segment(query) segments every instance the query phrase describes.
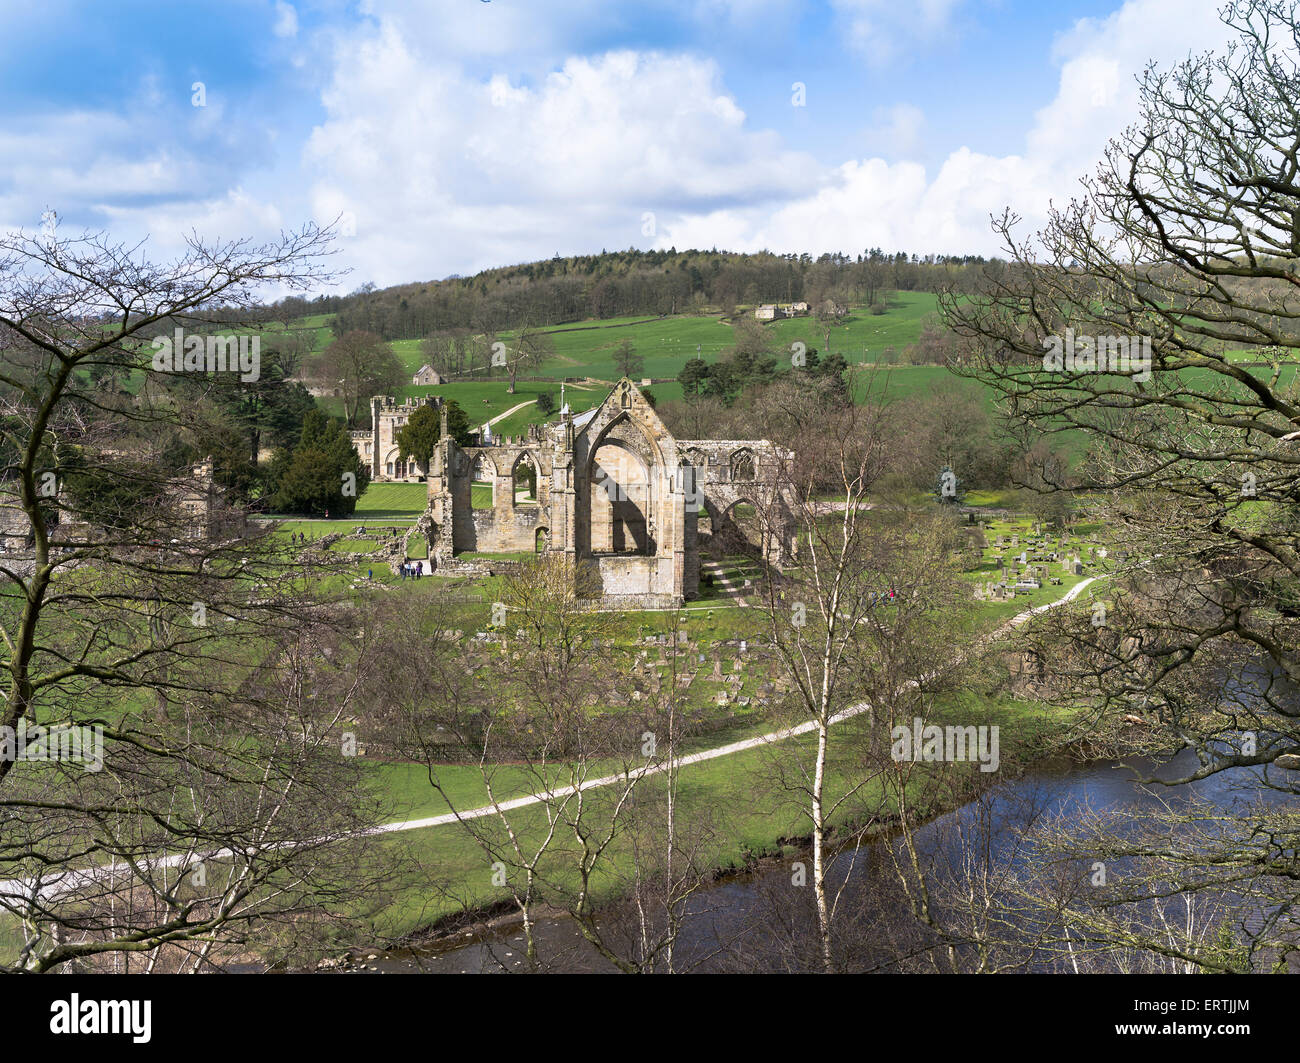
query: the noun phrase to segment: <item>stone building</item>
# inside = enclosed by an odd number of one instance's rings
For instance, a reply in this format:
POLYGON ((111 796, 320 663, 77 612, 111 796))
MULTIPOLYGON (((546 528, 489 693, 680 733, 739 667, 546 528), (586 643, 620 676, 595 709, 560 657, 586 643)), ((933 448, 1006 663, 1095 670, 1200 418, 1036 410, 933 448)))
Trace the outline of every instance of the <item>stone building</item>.
POLYGON ((354 449, 370 470, 371 482, 418 482, 422 473, 415 460, 404 460, 395 439, 396 432, 409 421, 410 417, 423 405, 441 406, 441 397, 429 396, 407 400, 399 405, 393 397, 375 396, 371 401, 371 429, 357 429, 350 433, 354 449))
POLYGON ((203 461, 191 467, 186 475, 173 478, 168 486, 178 517, 177 532, 186 539, 224 539, 242 536, 247 532, 247 521, 244 511, 227 503, 224 490, 215 482, 213 458, 209 456, 203 461))
POLYGON ((18 502, 16 485, 6 484, 0 487, 0 553, 20 552, 31 548, 34 540, 30 522, 26 513, 18 502))
POLYGON ((733 549, 760 554, 779 566, 794 555, 794 525, 780 471, 794 456, 766 440, 675 440, 633 381, 622 379, 599 406, 577 417, 564 412, 556 423, 532 427, 524 437, 500 439, 487 446, 458 447, 445 430, 429 471, 429 508, 422 521, 434 564, 450 561, 458 552, 555 552, 592 565, 605 604, 633 607, 669 607, 698 596, 701 528, 733 549), (473 483, 492 484, 492 508, 473 508, 473 483), (771 516, 760 524, 737 517, 742 506, 771 516))
POLYGON ((806 315, 809 309, 807 302, 800 301, 788 304, 764 304, 755 308, 755 317, 759 320, 774 320, 780 318, 792 317, 806 315))
POLYGON ((417 386, 440 386, 443 382, 440 374, 429 365, 425 364, 413 376, 412 383, 417 386))

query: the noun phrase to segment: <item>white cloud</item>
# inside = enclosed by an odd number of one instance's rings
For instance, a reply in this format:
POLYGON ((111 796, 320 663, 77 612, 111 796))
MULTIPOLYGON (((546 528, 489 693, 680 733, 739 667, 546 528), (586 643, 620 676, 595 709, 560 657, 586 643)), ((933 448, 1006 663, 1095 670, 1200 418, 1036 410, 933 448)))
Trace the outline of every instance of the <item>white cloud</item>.
POLYGON ((940 37, 949 30, 953 17, 962 0, 923 0, 906 4, 891 0, 831 0, 837 23, 847 45, 873 65, 884 65, 893 61, 908 47, 940 37))
POLYGON ((273 32, 277 37, 286 38, 296 37, 298 30, 298 19, 296 10, 293 5, 282 0, 276 0, 275 6, 276 20, 273 26, 273 32))
POLYGON ((222 122, 220 104, 210 99, 208 108, 160 107, 151 80, 143 79, 139 102, 118 113, 100 110, 77 110, 34 117, 7 116, 0 120, 0 157, 7 159, 6 180, 0 187, 0 231, 35 231, 46 208, 57 211, 63 236, 104 230, 113 240, 128 244, 150 237, 151 254, 163 257, 181 252, 185 235, 193 230, 208 238, 269 237, 285 223, 278 208, 243 187, 248 160, 262 149, 262 141, 243 124, 222 122))
POLYGON ((534 85, 499 75, 482 82, 444 63, 430 63, 390 24, 373 38, 340 45, 332 83, 323 98, 329 118, 313 131, 307 152, 313 208, 321 220, 347 209, 356 214, 357 232, 347 249, 366 276, 384 284, 428 275, 435 269, 460 272, 577 247, 643 244, 643 214, 665 219, 716 206, 787 201, 818 180, 820 169, 809 156, 786 149, 772 133, 752 131, 710 59, 622 51, 591 58, 572 58, 534 85))
MULTIPOLYGON (((342 257, 363 280, 396 283, 576 251, 645 245, 644 214, 654 214, 654 241, 661 246, 851 252, 872 246, 921 252, 997 252, 988 218, 1010 204, 1036 228, 1051 198, 1067 199, 1112 136, 1137 114, 1133 76, 1151 56, 1167 63, 1225 40, 1211 0, 1130 0, 1108 18, 1080 21, 1055 42, 1060 83, 1014 155, 980 153, 977 129, 967 145, 932 163, 925 149, 925 115, 907 102, 883 106, 870 115, 860 156, 823 163, 752 122, 728 90, 724 70, 700 54, 617 51, 550 61, 548 49, 567 55, 582 27, 611 27, 620 16, 605 0, 560 0, 543 13, 532 5, 437 3, 416 11, 393 0, 367 0, 368 20, 348 35, 312 33, 308 45, 328 72, 320 100, 325 115, 308 138, 297 169, 269 171, 259 184, 252 161, 271 155, 271 140, 221 116, 220 101, 210 94, 208 109, 154 112, 149 81, 124 113, 74 112, 46 120, 0 119, 0 155, 12 161, 0 192, 0 222, 32 228, 48 205, 74 224, 111 225, 124 240, 147 232, 266 236, 309 215, 326 222, 347 211, 356 233, 341 240, 342 257)), ((685 0, 656 0, 662 9, 691 17, 704 10, 733 19, 791 16, 786 0, 708 0, 690 10, 685 0)), ((942 33, 957 9, 957 0, 928 0, 913 32, 942 33)), ((895 19, 880 0, 835 0, 842 18, 895 19)))
POLYGON ((142 208, 103 207, 110 224, 110 231, 116 235, 124 230, 139 230, 158 235, 152 244, 157 252, 174 253, 180 249, 183 235, 193 230, 208 242, 242 239, 252 235, 265 239, 286 226, 286 221, 278 208, 236 187, 225 194, 204 200, 175 201, 142 208))
MULTIPOLYGON (((855 251, 872 246, 926 253, 1000 253, 988 220, 1010 205, 1034 231, 1044 222, 1051 200, 1063 201, 1078 191, 1078 180, 1098 163, 1107 141, 1137 117, 1137 92, 1133 78, 1151 58, 1170 65, 1192 52, 1223 47, 1228 32, 1216 17, 1216 0, 1131 0, 1107 19, 1081 21, 1058 40, 1053 57, 1062 65, 1057 94, 1036 116, 1021 153, 996 158, 964 147, 950 154, 933 174, 909 160, 890 164, 878 158, 850 160, 828 174, 812 194, 774 208, 725 209, 689 214, 663 228, 661 246, 713 245, 715 233, 727 234, 727 246, 740 250, 855 251)), ((916 115, 902 109, 886 115, 881 132, 905 134, 916 115)), ((856 7, 874 7, 872 0, 865 0, 856 7)))

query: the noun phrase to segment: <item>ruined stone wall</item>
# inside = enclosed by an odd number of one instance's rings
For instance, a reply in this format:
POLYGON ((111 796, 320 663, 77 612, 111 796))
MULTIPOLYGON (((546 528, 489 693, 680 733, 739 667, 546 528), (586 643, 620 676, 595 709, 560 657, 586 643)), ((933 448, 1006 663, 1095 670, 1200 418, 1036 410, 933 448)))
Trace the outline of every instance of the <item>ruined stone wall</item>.
POLYGON ((697 596, 700 570, 699 511, 705 512, 717 523, 738 502, 750 502, 778 520, 761 549, 779 563, 793 553, 793 520, 781 521, 781 466, 793 456, 767 441, 675 440, 636 386, 624 379, 595 411, 485 446, 462 447, 444 438, 430 467, 428 517, 421 524, 430 538, 430 556, 445 561, 462 552, 506 553, 533 552, 539 548, 539 532, 545 532, 545 550, 567 554, 576 561, 591 560, 601 585, 600 604, 633 608, 667 608, 697 596), (520 502, 514 494, 514 470, 525 459, 536 468, 537 503, 520 502), (471 491, 476 465, 495 493, 491 509, 474 510, 471 491))
POLYGON ((767 440, 678 440, 678 447, 683 459, 698 471, 697 507, 708 516, 713 534, 739 534, 730 515, 735 505, 749 503, 762 512, 764 519, 755 531, 761 540, 755 544, 766 558, 779 565, 792 561, 795 551, 795 533, 792 500, 789 496, 784 469, 794 457, 792 452, 767 440))
POLYGON ((678 443, 631 381, 622 380, 573 439, 573 463, 576 555, 580 558, 595 556, 606 598, 628 595, 651 596, 679 604, 696 586, 687 587, 686 494, 679 470, 678 443), (621 489, 611 504, 610 472, 620 473, 629 481, 617 486, 621 489))
POLYGON ((598 576, 603 600, 617 599, 618 604, 629 604, 635 600, 640 608, 669 608, 680 603, 683 596, 674 589, 675 582, 674 561, 673 557, 643 557, 632 555, 605 555, 593 558, 591 562, 598 576))
POLYGON ((532 552, 536 550, 538 530, 550 531, 551 452, 536 442, 462 448, 449 440, 440 444, 436 471, 431 467, 428 496, 437 528, 432 546, 441 558, 465 551, 497 553, 532 552), (518 501, 514 489, 514 471, 528 462, 536 471, 536 502, 518 501), (473 509, 472 490, 476 470, 493 486, 493 505, 491 509, 473 509))

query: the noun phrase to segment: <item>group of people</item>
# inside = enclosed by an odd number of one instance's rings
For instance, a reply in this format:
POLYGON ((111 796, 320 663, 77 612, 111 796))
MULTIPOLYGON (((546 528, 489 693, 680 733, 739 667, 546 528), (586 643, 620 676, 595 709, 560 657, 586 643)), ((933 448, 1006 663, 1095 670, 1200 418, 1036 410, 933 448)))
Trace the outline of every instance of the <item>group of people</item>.
POLYGON ((399 574, 402 579, 421 579, 423 572, 423 563, 416 561, 414 562, 403 562, 399 567, 399 574))

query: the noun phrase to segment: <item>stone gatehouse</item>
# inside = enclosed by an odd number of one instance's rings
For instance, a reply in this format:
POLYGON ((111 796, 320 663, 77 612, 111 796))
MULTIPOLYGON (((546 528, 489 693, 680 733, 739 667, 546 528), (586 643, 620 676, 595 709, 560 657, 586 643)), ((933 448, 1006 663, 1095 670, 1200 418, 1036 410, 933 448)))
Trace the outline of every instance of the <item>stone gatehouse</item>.
POLYGON ((558 552, 593 565, 606 603, 634 607, 670 607, 697 596, 700 573, 700 536, 702 532, 781 565, 794 555, 794 524, 780 471, 794 455, 766 440, 676 440, 635 385, 625 377, 597 408, 575 417, 565 409, 556 423, 531 427, 526 436, 495 441, 488 445, 461 447, 448 437, 445 408, 442 438, 431 463, 428 481, 429 508, 423 521, 435 565, 462 553, 558 552), (491 487, 491 508, 473 508, 473 484, 491 487), (763 521, 736 519, 741 506, 765 516, 763 521))

